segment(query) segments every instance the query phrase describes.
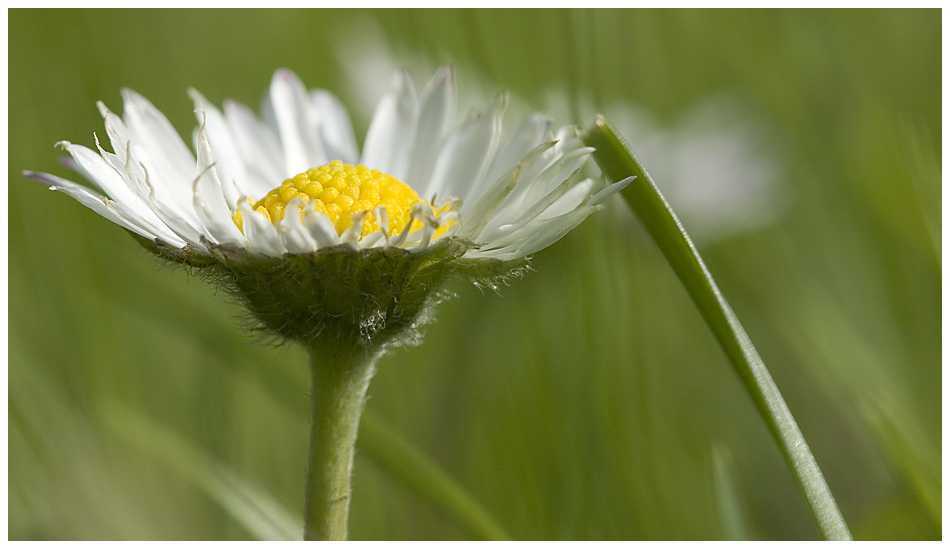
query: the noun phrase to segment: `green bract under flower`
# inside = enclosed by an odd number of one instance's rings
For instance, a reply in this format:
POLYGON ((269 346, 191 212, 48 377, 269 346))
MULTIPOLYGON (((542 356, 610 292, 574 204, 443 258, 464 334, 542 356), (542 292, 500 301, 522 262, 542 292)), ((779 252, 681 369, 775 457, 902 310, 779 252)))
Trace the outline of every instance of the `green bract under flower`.
POLYGON ((29 172, 24 174, 65 193, 136 235, 153 251, 170 260, 211 270, 267 328, 281 336, 311 344, 318 338, 340 338, 364 345, 386 344, 417 323, 432 295, 452 273, 489 281, 525 267, 527 256, 555 242, 628 182, 609 185, 598 178, 576 177, 593 150, 581 143, 574 128, 552 129, 548 118, 530 115, 503 141, 501 120, 507 102, 502 94, 485 111, 455 122, 456 91, 453 70, 441 69, 419 94, 406 74, 399 72, 375 112, 361 153, 357 147, 347 113, 337 98, 325 90, 308 91, 290 70, 278 70, 264 99, 260 119, 245 106, 229 100, 221 111, 193 90, 199 124, 191 152, 163 115, 142 96, 123 89, 125 108, 121 118, 99 104, 113 152, 106 151, 96 138, 97 152, 77 144, 59 143, 70 154, 68 165, 96 186, 96 191, 54 175, 29 172), (332 169, 350 170, 333 176, 332 169))

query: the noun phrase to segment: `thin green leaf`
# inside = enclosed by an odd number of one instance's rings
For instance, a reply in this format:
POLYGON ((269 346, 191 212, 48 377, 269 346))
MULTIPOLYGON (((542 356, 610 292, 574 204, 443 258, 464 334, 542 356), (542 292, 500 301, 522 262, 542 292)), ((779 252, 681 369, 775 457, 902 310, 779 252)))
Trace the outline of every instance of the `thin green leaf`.
POLYGON ((490 514, 460 485, 437 464, 406 439, 386 426, 372 414, 366 412, 362 418, 358 448, 364 452, 379 466, 430 500, 438 504, 453 516, 474 535, 480 539, 497 541, 510 539, 502 525, 490 514))
POLYGON ((725 539, 730 540, 747 540, 752 539, 740 497, 738 488, 734 479, 734 464, 728 447, 721 443, 714 443, 711 451, 713 463, 713 479, 719 513, 725 539))
POLYGON ((114 432, 133 446, 151 455, 191 482, 229 513, 241 525, 260 540, 290 540, 299 539, 303 526, 285 507, 263 489, 232 471, 187 441, 132 409, 117 403, 108 406, 103 416, 106 423, 114 432))
POLYGON ((829 540, 851 540, 851 535, 820 470, 783 398, 748 336, 722 294, 682 225, 642 165, 616 130, 604 116, 598 116, 595 122, 581 134, 581 138, 588 145, 596 148, 594 156, 605 176, 617 181, 634 175, 637 179, 623 190, 623 196, 670 264, 738 374, 782 451, 805 496, 822 536, 829 540))

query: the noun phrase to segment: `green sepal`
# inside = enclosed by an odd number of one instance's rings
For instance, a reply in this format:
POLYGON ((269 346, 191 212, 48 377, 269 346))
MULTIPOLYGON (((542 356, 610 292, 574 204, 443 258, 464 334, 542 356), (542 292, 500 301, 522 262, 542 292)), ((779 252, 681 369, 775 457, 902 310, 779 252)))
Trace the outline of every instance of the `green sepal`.
POLYGON ((242 249, 211 245, 210 250, 217 261, 215 268, 224 276, 228 288, 266 329, 286 339, 299 341, 311 347, 323 343, 371 348, 389 344, 416 328, 423 312, 433 296, 451 272, 452 261, 463 254, 468 247, 455 240, 448 239, 419 253, 399 248, 377 248, 358 250, 342 245, 306 254, 285 254, 279 258, 250 253, 242 249))
POLYGON ((428 321, 427 311, 436 300, 447 281, 455 277, 469 280, 479 286, 496 288, 508 278, 521 276, 528 268, 528 259, 505 261, 487 258, 465 259, 464 254, 475 246, 470 241, 451 237, 441 239, 421 251, 392 247, 360 249, 342 245, 302 254, 287 253, 279 257, 269 256, 238 247, 203 242, 209 253, 204 253, 191 246, 175 248, 158 239, 150 240, 134 235, 144 247, 159 257, 194 269, 196 274, 218 285, 240 300, 262 330, 283 340, 297 341, 311 348, 343 345, 351 349, 378 350, 395 343, 408 343, 418 340, 418 328, 428 321))
POLYGON ((182 248, 175 248, 162 240, 157 238, 153 239, 149 239, 130 231, 127 232, 143 246, 146 250, 163 259, 189 267, 202 268, 213 266, 216 262, 215 258, 203 253, 193 246, 187 245, 182 248))

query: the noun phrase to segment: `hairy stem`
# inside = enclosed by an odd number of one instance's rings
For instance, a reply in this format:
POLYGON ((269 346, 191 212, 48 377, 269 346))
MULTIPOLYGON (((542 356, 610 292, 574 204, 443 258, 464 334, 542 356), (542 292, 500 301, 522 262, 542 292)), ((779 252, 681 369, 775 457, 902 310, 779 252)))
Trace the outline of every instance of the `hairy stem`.
POLYGON ((312 384, 312 406, 310 448, 307 476, 304 524, 304 540, 345 540, 347 536, 347 522, 350 494, 350 481, 360 416, 364 408, 368 386, 375 371, 375 365, 382 353, 350 348, 344 345, 311 348, 312 384))

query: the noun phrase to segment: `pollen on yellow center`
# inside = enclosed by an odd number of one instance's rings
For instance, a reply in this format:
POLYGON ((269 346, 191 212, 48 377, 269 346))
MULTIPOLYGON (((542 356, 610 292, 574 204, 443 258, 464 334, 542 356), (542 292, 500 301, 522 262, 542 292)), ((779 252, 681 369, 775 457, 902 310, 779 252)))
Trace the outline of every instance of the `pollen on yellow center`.
MULTIPOLYGON (((351 216, 362 211, 370 211, 364 222, 360 238, 380 230, 379 224, 372 212, 378 206, 384 206, 387 211, 389 236, 395 236, 403 230, 409 220, 414 205, 421 200, 413 189, 392 176, 363 165, 355 166, 335 159, 329 164, 310 169, 282 182, 280 186, 268 192, 266 196, 257 202, 251 201, 253 209, 263 214, 273 223, 282 221, 287 203, 297 197, 310 204, 316 211, 327 215, 340 235, 352 225, 351 216)), ((234 223, 243 231, 243 223, 241 209, 233 213, 234 223)), ((414 220, 412 230, 421 229, 421 221, 414 220)), ((445 231, 444 227, 436 231, 436 236, 445 231)))

